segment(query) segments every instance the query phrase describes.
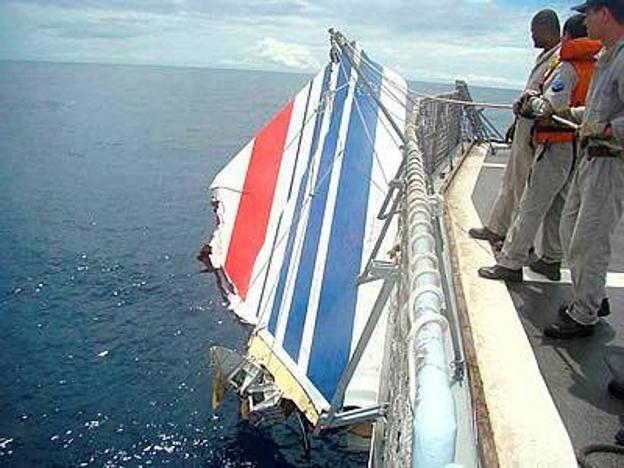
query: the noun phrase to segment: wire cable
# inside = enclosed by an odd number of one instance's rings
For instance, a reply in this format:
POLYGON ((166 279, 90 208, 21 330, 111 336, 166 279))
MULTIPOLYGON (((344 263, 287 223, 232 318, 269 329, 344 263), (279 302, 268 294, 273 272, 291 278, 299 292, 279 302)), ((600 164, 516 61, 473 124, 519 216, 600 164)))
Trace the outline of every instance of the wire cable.
MULTIPOLYGON (((386 77, 389 84, 393 85, 397 89, 409 96, 410 93, 421 98, 430 99, 439 102, 445 102, 450 104, 454 104, 473 107, 478 107, 491 109, 508 110, 512 110, 512 105, 508 104, 504 104, 484 102, 470 101, 449 98, 416 91, 408 86, 404 88, 398 83, 390 78, 386 77)), ((382 73, 369 58, 363 56, 363 60, 367 63, 369 68, 376 73, 382 73)), ((356 49, 348 43, 344 45, 354 52, 356 49)), ((413 99, 408 98, 413 104, 413 99)))

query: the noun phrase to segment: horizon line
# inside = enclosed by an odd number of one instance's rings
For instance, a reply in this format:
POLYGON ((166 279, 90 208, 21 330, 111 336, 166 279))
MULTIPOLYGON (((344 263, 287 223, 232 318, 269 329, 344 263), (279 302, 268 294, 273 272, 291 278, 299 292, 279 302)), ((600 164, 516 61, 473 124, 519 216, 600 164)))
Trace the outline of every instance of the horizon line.
MULTIPOLYGON (((283 74, 314 76, 318 71, 308 71, 288 69, 281 69, 279 70, 253 67, 245 68, 234 66, 193 65, 173 64, 131 63, 125 62, 107 62, 83 60, 78 61, 45 59, 24 59, 4 58, 0 57, 0 62, 46 63, 47 64, 72 65, 95 65, 118 66, 140 67, 163 68, 188 69, 203 70, 203 69, 224 71, 253 72, 283 74)), ((441 85, 448 85, 454 88, 454 79, 449 78, 449 82, 443 81, 433 81, 422 79, 407 77, 405 81, 441 85)), ((519 90, 510 86, 505 86, 474 84, 468 83, 469 87, 514 91, 519 90)))

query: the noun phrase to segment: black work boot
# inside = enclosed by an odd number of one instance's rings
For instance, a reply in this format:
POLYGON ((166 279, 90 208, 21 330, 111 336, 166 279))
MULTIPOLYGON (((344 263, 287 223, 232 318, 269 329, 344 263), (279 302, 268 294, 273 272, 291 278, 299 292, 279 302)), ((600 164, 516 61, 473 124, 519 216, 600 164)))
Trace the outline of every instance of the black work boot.
POLYGON ((492 243, 500 242, 504 241, 504 236, 499 235, 484 226, 479 228, 473 228, 469 229, 468 234, 473 238, 481 240, 486 240, 492 243))
POLYGON ((577 322, 570 317, 568 313, 569 308, 566 305, 565 310, 559 309, 556 320, 544 329, 544 333, 547 337, 561 339, 567 339, 579 337, 586 337, 592 335, 594 331, 595 325, 584 325, 577 322))
POLYGON ((612 377, 608 385, 607 389, 610 395, 618 399, 624 399, 624 349, 616 349, 606 353, 605 358, 605 362, 610 372, 612 377))
POLYGON ((561 278, 561 274, 560 270, 561 266, 561 262, 557 262, 549 263, 545 261, 541 258, 540 258, 528 266, 533 271, 542 275, 553 281, 559 281, 561 278))
POLYGON ((496 252, 501 252, 504 245, 504 238, 503 240, 499 240, 490 242, 491 245, 493 250, 496 252))
POLYGON ((523 278, 521 269, 510 269, 503 266, 497 264, 491 267, 483 267, 478 269, 478 274, 482 277, 488 279, 497 280, 501 280, 513 282, 521 282, 523 278))
POLYGON ((610 306, 608 298, 604 298, 601 303, 601 305, 597 313, 598 317, 605 317, 609 315, 610 315, 610 306))
MULTIPOLYGON (((608 298, 604 298, 601 303, 601 305, 598 311, 597 312, 597 316, 600 317, 605 317, 609 315, 610 315, 610 304, 608 298)), ((569 305, 564 304, 559 308, 558 313, 561 315, 566 315, 569 305)))
POLYGON ((608 383, 608 387, 607 387, 609 394, 615 398, 620 399, 624 399, 624 384, 614 379, 613 379, 608 383))

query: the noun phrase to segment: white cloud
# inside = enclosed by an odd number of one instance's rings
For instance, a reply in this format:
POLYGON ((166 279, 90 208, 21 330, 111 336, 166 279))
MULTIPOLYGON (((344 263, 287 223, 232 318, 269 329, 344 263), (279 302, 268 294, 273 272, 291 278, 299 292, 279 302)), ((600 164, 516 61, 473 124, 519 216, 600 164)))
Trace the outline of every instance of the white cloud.
POLYGON ((265 37, 256 46, 252 48, 251 52, 266 60, 268 62, 299 70, 312 71, 320 68, 320 64, 308 47, 298 44, 290 42, 285 42, 269 37, 265 37))
POLYGON ((482 0, 265 0, 44 0, 11 0, 0 4, 0 58, 39 60, 84 61, 190 66, 224 66, 234 68, 313 71, 326 62, 328 55, 328 27, 337 27, 357 42, 378 62, 395 69, 410 79, 452 82, 457 77, 470 77, 484 85, 519 87, 523 82, 536 52, 530 45, 528 25, 537 4, 504 3, 482 0))

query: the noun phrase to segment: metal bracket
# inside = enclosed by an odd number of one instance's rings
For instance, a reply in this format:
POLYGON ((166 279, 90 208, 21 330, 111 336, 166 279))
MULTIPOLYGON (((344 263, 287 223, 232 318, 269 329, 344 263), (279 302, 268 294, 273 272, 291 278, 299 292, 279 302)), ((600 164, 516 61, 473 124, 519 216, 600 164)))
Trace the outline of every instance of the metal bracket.
POLYGON ((396 277, 399 275, 399 267, 396 263, 388 261, 374 260, 372 263, 370 271, 370 275, 375 277, 378 279, 388 279, 396 277))
MULTIPOLYGON (((383 312, 387 301, 396 282, 396 277, 391 275, 383 281, 383 282, 374 304, 370 315, 364 327, 348 363, 343 372, 335 393, 332 399, 330 408, 326 416, 326 424, 330 424, 338 413, 339 409, 342 407, 347 387, 359 363, 363 356, 367 345, 383 312)), ((317 434, 321 427, 320 421, 315 430, 317 434)))
POLYGON ((396 178, 391 180, 388 184, 388 192, 384 201, 377 216, 378 220, 384 220, 391 217, 400 212, 400 209, 398 208, 401 195, 400 191, 401 191, 405 183, 400 179, 396 178), (393 198, 392 205, 386 213, 388 206, 393 198), (395 194, 398 190, 399 193, 395 194))
POLYGON ((275 384, 269 373, 248 357, 223 347, 215 346, 210 349, 209 354, 210 362, 216 375, 222 379, 227 388, 236 392, 243 401, 247 412, 247 416, 252 424, 259 426, 284 421, 285 414, 281 406, 283 393, 275 384))
POLYGON ((325 415, 321 417, 320 426, 320 430, 342 427, 356 424, 384 417, 387 415, 387 411, 388 403, 384 403, 379 405, 365 408, 360 408, 337 413, 330 419, 325 415))
POLYGON ((444 202, 443 197, 439 194, 435 193, 428 197, 430 205, 433 209, 433 214, 437 217, 443 216, 444 210, 444 202))
MULTIPOLYGON (((380 232, 363 270, 358 279, 358 284, 362 284, 371 280, 369 272, 382 244, 383 241, 392 221, 392 216, 388 216, 385 220, 380 232)), ((401 198, 398 193, 394 200, 390 211, 394 213, 397 209, 401 198)), ((391 189, 392 191, 397 189, 391 189)))
POLYGON ((260 367, 248 360, 245 360, 230 373, 227 377, 227 381, 230 387, 235 389, 240 395, 244 395, 248 388, 260 380, 263 376, 264 372, 260 367))
POLYGON ((466 370, 465 361, 463 360, 456 360, 451 363, 452 378, 454 382, 462 382, 464 379, 466 370))
POLYGON ((400 213, 402 211, 399 209, 395 209, 383 214, 378 217, 379 220, 385 220, 389 218, 391 218, 395 215, 400 213))
POLYGON ((396 278, 400 274, 399 267, 396 263, 388 261, 373 260, 369 268, 366 273, 366 276, 360 276, 357 281, 359 285, 378 280, 396 278))
POLYGON ((404 184, 404 181, 401 179, 396 178, 389 181, 388 186, 392 188, 402 188, 404 184))
POLYGON ((283 422, 286 420, 284 412, 280 406, 282 399, 282 391, 272 382, 248 387, 245 393, 249 414, 249 419, 252 424, 258 427, 283 422))

